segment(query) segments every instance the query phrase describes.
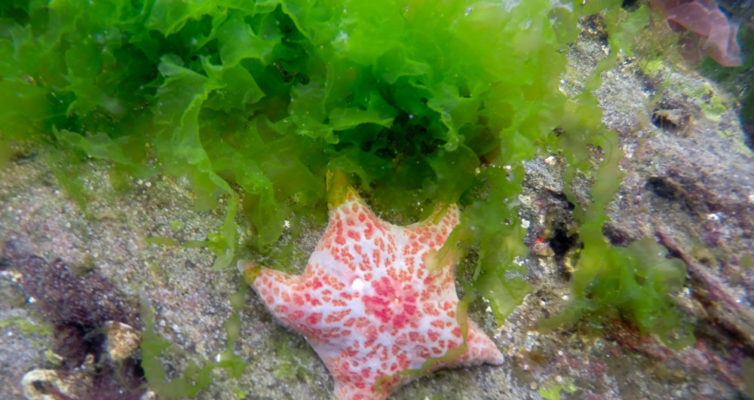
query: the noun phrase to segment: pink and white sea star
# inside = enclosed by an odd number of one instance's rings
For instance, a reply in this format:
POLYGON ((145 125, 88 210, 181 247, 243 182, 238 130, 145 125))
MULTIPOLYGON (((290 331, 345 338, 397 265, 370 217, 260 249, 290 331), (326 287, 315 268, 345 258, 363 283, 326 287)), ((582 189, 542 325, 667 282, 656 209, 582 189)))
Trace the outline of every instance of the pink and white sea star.
MULTIPOLYGON (((428 269, 428 254, 441 248, 459 221, 459 209, 453 204, 424 221, 404 227, 393 225, 377 218, 353 190, 349 188, 344 202, 330 211, 330 220, 326 231, 310 258, 303 274, 296 276, 265 268, 261 270, 252 285, 270 311, 286 326, 303 335, 323 361, 335 380, 335 398, 342 400, 381 400, 413 376, 402 371, 423 369, 426 360, 442 357, 450 350, 463 345, 463 328, 456 315, 458 303, 454 282, 453 262, 449 260, 428 269)), ((473 321, 467 320, 466 349, 459 357, 434 364, 428 370, 449 366, 477 365, 482 363, 501 364, 504 358, 495 345, 473 321)))

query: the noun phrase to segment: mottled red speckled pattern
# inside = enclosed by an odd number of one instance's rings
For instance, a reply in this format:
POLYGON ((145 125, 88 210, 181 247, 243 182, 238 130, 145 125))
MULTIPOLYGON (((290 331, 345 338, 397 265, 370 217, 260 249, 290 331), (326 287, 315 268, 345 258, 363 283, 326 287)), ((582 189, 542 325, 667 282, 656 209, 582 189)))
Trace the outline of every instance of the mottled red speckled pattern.
MULTIPOLYGON (((295 276, 264 268, 253 283, 253 287, 273 314, 285 325, 305 336, 324 362, 335 380, 335 397, 342 400, 383 399, 393 390, 405 382, 406 378, 388 379, 375 389, 376 380, 409 369, 420 369, 427 358, 444 356, 449 349, 460 346, 463 342, 462 331, 455 316, 458 298, 455 290, 452 261, 430 272, 424 262, 429 250, 440 248, 460 218, 457 205, 448 206, 438 223, 431 223, 435 218, 405 227, 396 226, 378 219, 352 190, 348 190, 346 202, 331 211, 327 230, 310 259, 303 274, 295 276)), ((467 350, 460 358, 441 366, 456 366, 486 363, 501 364, 504 358, 491 340, 472 321, 468 321, 467 350)))

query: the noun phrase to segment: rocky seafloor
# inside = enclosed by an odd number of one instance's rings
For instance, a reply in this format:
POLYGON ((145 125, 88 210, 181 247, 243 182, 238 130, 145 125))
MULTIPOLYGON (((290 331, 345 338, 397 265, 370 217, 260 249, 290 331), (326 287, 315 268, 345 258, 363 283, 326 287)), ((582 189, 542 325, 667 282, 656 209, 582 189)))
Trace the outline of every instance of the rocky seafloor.
MULTIPOLYGON (((603 124, 619 134, 624 178, 607 210, 610 221, 603 230, 608 241, 620 246, 651 236, 686 264, 688 279, 674 300, 694 329, 695 344, 676 351, 620 320, 595 326, 588 321, 544 331, 537 323, 568 306, 570 287, 566 258, 579 239, 570 235, 574 208, 564 196, 565 158, 548 153, 527 162, 519 213, 528 230, 527 246, 545 232, 552 232, 549 249, 535 251, 521 261, 527 268, 531 292, 499 328, 481 302, 472 305, 473 313, 504 353, 504 365, 440 370, 398 389, 390 399, 721 399, 752 398, 754 377, 754 265, 747 265, 754 253, 754 153, 738 119, 739 104, 723 88, 687 68, 657 64, 650 75, 629 57, 620 56, 617 64, 602 74, 602 86, 594 92, 603 108, 603 124)), ((148 238, 202 241, 222 224, 221 212, 195 212, 188 182, 161 176, 129 182, 125 189, 111 187, 109 164, 92 159, 81 177, 88 197, 85 211, 72 201, 55 178, 55 167, 42 148, 14 147, 11 161, 0 173, 0 398, 148 399, 158 397, 145 386, 138 343, 146 326, 144 308, 153 310, 154 331, 170 343, 158 359, 168 379, 179 377, 190 364, 212 366, 226 349, 227 321, 235 313, 231 300, 244 284, 237 270, 211 270, 214 254, 206 248, 171 246, 148 238)), ((208 368, 202 373, 212 381, 195 396, 200 399, 329 399, 334 385, 323 364, 302 338, 277 324, 251 290, 246 290, 238 313, 240 334, 231 350, 248 364, 236 377, 225 368, 208 368)), ((608 50, 599 38, 585 37, 571 48, 569 72, 563 77, 562 91, 574 96, 608 50)), ((575 178, 574 193, 582 207, 589 204, 589 174, 575 178)), ((310 251, 322 231, 312 227, 296 245, 310 251)))

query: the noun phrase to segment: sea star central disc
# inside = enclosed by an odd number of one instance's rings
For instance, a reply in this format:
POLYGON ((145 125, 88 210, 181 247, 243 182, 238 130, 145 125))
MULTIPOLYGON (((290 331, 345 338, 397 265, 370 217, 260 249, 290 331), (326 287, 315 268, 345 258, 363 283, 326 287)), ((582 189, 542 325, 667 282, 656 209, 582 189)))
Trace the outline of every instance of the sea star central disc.
MULTIPOLYGON (((454 285, 453 262, 449 261, 429 269, 427 265, 429 251, 440 249, 459 220, 458 207, 453 204, 422 222, 404 227, 392 225, 377 218, 350 187, 344 202, 330 211, 330 219, 326 232, 311 256, 303 274, 295 276, 263 268, 252 285, 271 312, 286 326, 302 334, 322 359, 335 380, 335 397, 340 400, 380 400, 409 379, 402 371, 420 370, 428 359, 440 357, 463 344, 463 329, 456 315, 458 300, 454 285)), ((474 322, 469 320, 467 324, 466 351, 454 360, 440 362, 431 367, 502 363, 503 357, 494 344, 474 322)))

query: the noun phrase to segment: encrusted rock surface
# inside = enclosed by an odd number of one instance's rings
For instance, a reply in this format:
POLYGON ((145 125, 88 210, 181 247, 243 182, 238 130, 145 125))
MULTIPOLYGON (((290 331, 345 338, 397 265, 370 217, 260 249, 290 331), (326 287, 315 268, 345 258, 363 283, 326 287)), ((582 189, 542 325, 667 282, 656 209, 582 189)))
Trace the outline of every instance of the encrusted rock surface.
MULTIPOLYGON (((603 86, 595 92, 604 111, 603 123, 619 134, 624 155, 621 167, 626 176, 607 212, 612 221, 605 227, 606 237, 617 246, 645 237, 653 237, 687 264, 689 279, 677 300, 696 330, 697 344, 676 352, 650 336, 644 336, 619 321, 608 327, 596 327, 585 321, 570 327, 539 332, 538 322, 567 306, 569 292, 567 254, 580 243, 571 229, 573 208, 564 195, 564 158, 549 153, 526 163, 527 176, 521 196, 521 216, 528 228, 527 245, 548 229, 552 233, 549 247, 536 249, 524 259, 532 292, 499 329, 495 328, 483 302, 473 305, 473 316, 489 332, 507 358, 503 365, 439 371, 399 389, 391 399, 545 399, 564 398, 615 399, 706 399, 745 398, 753 393, 746 385, 754 355, 754 270, 744 256, 754 257, 754 157, 738 122, 735 102, 712 83, 692 72, 661 65, 648 74, 629 58, 620 58, 616 66, 603 73, 603 86)), ((108 164, 92 160, 81 177, 89 194, 86 210, 81 210, 66 194, 54 177, 55 166, 41 149, 16 149, 13 159, 0 174, 0 399, 23 399, 22 377, 30 371, 55 371, 71 380, 82 399, 93 392, 88 387, 111 391, 109 398, 147 398, 153 394, 137 389, 144 381, 138 368, 139 351, 107 357, 113 324, 127 324, 137 330, 145 328, 140 306, 153 308, 156 332, 171 343, 159 358, 168 378, 175 378, 190 364, 214 364, 226 346, 226 322, 232 315, 231 297, 244 284, 236 270, 212 271, 213 254, 207 249, 149 243, 149 238, 168 238, 180 242, 205 239, 223 223, 220 212, 195 212, 188 183, 159 176, 130 182, 125 190, 110 186, 108 164)), ((221 368, 211 369, 212 382, 197 395, 202 399, 329 399, 333 380, 304 340, 280 327, 249 289, 240 316, 240 337, 232 350, 249 364, 238 378, 221 368)), ((598 39, 586 39, 572 48, 570 72, 564 76, 564 92, 575 95, 605 52, 598 39)), ((576 179, 574 190, 579 202, 589 203, 589 175, 576 179)), ((299 246, 310 251, 323 227, 311 229, 299 246)), ((121 345, 133 350, 132 337, 121 345)))

